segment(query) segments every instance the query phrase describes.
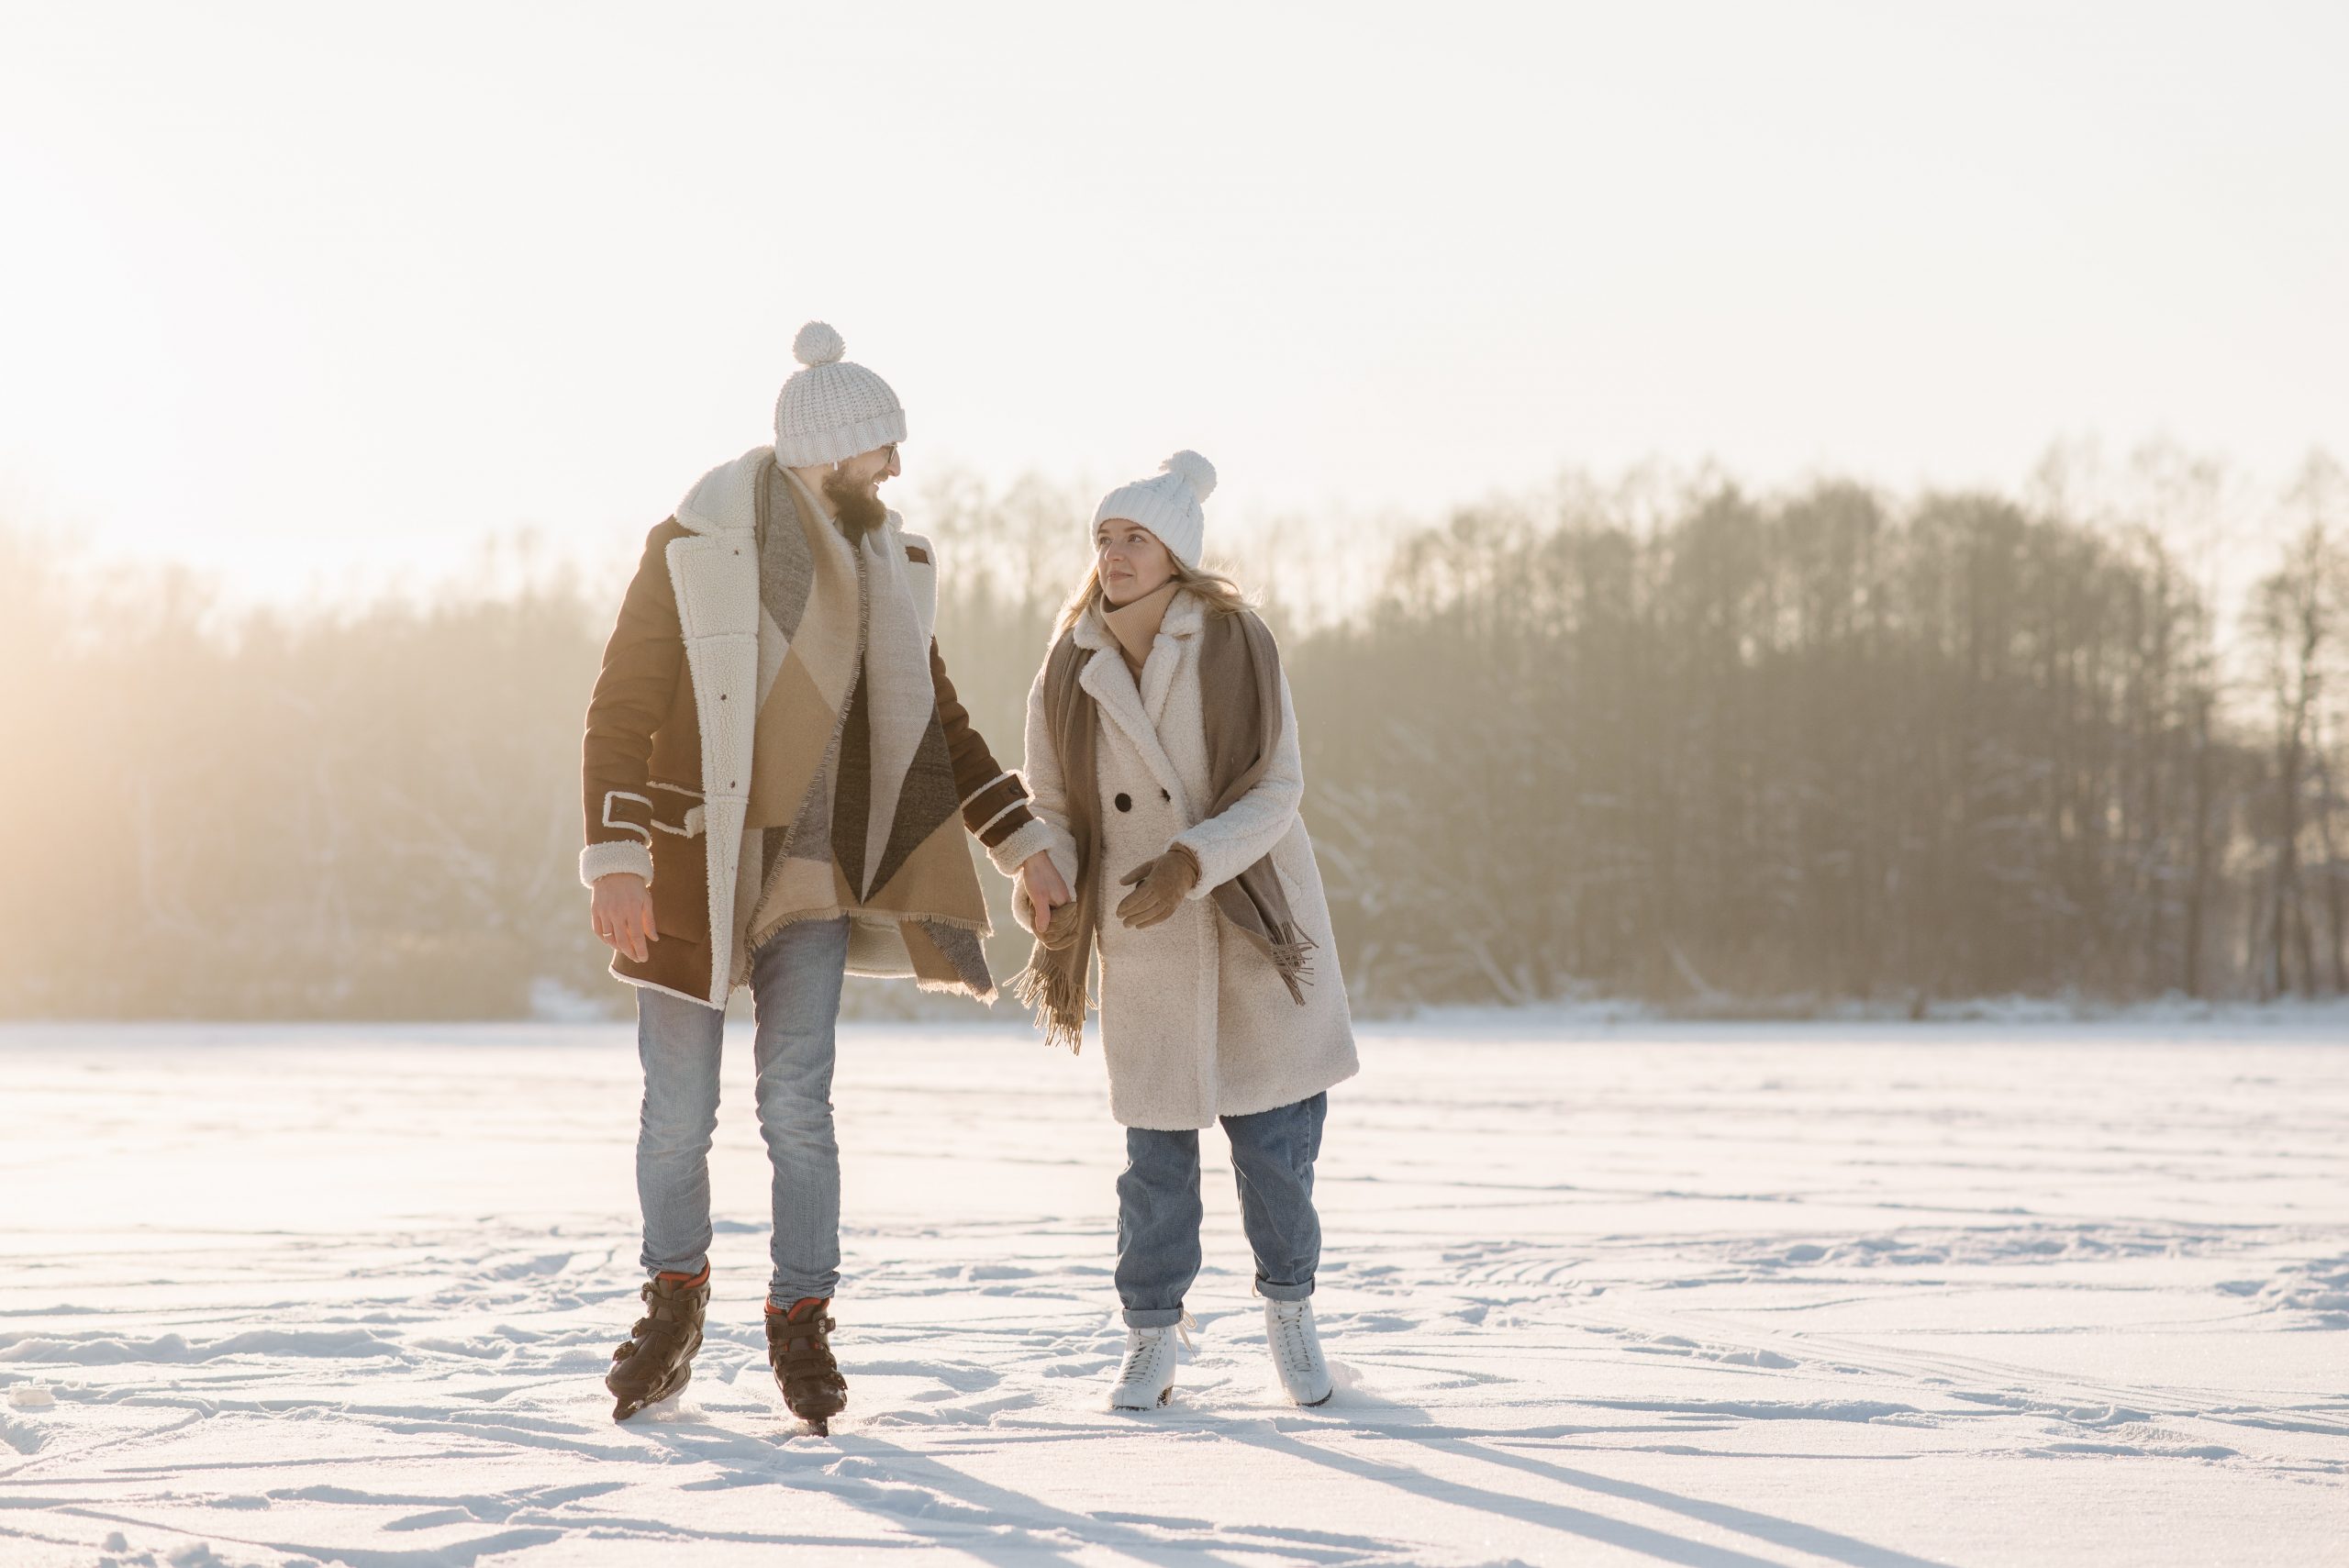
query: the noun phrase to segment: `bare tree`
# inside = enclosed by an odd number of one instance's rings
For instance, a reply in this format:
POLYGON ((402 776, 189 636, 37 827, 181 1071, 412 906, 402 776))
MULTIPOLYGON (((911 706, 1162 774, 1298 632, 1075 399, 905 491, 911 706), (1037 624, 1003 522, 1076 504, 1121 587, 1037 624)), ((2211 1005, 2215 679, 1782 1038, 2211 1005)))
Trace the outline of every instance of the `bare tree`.
MULTIPOLYGON (((1608 993, 1703 1010, 2065 991, 2107 995, 2342 990, 2349 961, 2342 700, 2349 486, 2315 458, 2288 496, 2293 544, 2244 603, 2258 680, 2227 685, 2214 559, 2236 512, 2216 464, 2154 449, 2117 482, 2081 458, 2046 469, 2028 501, 1975 492, 1898 500, 1847 481, 1756 496, 1713 473, 1644 472, 1614 487, 1569 480, 1543 496, 1475 506, 1395 542, 1375 592, 1349 611, 1275 604, 1301 718, 1308 795, 1349 983, 1364 1007, 1608 993)), ((574 885, 576 732, 612 606, 516 547, 484 564, 495 588, 316 615, 229 614, 184 579, 71 580, 26 539, 0 535, 0 727, 39 765, 0 773, 0 859, 23 894, 0 907, 0 1013, 175 1016, 509 1016, 562 997, 619 1010, 574 885)), ((959 690, 1008 763, 1055 611, 1085 569, 1085 495, 1031 479, 1006 488, 942 482, 913 506, 944 562, 939 633, 959 690)), ((850 1011, 948 1006, 879 987, 851 991, 850 1011)), ((990 872, 1002 971, 1026 954, 990 872)))

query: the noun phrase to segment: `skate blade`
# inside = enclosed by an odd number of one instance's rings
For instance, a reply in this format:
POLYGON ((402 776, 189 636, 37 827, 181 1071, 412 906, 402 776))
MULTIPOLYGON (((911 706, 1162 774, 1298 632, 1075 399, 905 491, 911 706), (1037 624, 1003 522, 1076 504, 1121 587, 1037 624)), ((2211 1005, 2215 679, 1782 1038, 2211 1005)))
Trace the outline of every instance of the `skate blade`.
POLYGON ((616 1402, 613 1414, 614 1423, 622 1423, 647 1408, 673 1398, 681 1393, 690 1381, 690 1367, 672 1383, 641 1397, 623 1397, 616 1402))
POLYGON ((1296 1401, 1298 1406, 1305 1408, 1316 1408, 1328 1405, 1333 1397, 1335 1390, 1334 1386, 1329 1391, 1324 1393, 1320 1397, 1308 1401, 1296 1401))
POLYGON ((1160 1393, 1152 1406, 1138 1406, 1113 1403, 1108 1406, 1110 1411, 1119 1413, 1144 1413, 1152 1408, 1163 1408, 1170 1405, 1173 1389, 1171 1385, 1160 1393))
POLYGON ((800 1421, 805 1431, 810 1435, 827 1438, 829 1434, 829 1422, 846 1410, 847 1403, 844 1398, 838 1407, 827 1412, 810 1415, 791 1408, 786 1401, 786 1409, 800 1421))
POLYGON ((675 1396, 674 1392, 656 1398, 640 1400, 620 1400, 615 1406, 613 1418, 616 1423, 624 1423, 643 1411, 668 1401, 675 1396))

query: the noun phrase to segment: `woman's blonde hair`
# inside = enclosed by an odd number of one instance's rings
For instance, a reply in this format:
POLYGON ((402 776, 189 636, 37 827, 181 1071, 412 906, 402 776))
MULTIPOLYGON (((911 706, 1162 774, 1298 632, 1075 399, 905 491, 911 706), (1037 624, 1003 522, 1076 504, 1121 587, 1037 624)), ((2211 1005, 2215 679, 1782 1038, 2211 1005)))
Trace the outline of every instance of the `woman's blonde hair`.
MULTIPOLYGON (((1175 560, 1172 580, 1198 597, 1211 615, 1232 616, 1251 607, 1241 589, 1227 574, 1198 571, 1175 560)), ((1054 628, 1053 642, 1068 633, 1087 607, 1103 599, 1097 562, 1087 572, 1082 584, 1063 606, 1054 628)))

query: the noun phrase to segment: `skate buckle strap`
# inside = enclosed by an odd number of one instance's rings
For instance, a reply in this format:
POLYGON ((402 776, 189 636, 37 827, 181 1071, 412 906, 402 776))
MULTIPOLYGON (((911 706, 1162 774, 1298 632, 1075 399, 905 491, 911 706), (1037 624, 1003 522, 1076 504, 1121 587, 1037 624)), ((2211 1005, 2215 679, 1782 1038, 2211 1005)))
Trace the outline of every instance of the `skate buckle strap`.
POLYGON ((837 1326, 829 1312, 818 1310, 796 1320, 779 1314, 768 1314, 766 1328, 770 1362, 779 1371, 799 1372, 812 1365, 827 1374, 837 1370, 829 1343, 829 1335, 837 1326))
POLYGON ((822 1340, 837 1328, 836 1321, 828 1314, 818 1313, 803 1319, 791 1319, 777 1314, 768 1315, 770 1340, 781 1339, 788 1340, 822 1340))
POLYGON ((630 1340, 615 1351, 616 1359, 655 1340, 670 1341, 696 1330, 696 1314, 707 1300, 709 1287, 706 1279, 697 1285, 687 1286, 680 1283, 664 1290, 660 1280, 645 1281, 640 1287, 640 1294, 647 1312, 630 1329, 630 1340))

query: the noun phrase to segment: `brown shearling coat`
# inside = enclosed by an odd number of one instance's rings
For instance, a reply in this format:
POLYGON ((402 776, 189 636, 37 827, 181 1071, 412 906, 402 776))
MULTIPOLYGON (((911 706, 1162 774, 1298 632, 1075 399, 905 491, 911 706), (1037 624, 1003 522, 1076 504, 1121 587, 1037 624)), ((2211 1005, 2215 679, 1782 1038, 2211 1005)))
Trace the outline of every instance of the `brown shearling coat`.
MULTIPOLYGON (((690 531, 673 516, 651 531, 607 648, 586 717, 582 762, 586 851, 582 857, 582 881, 624 870, 649 877, 657 938, 641 965, 621 954, 611 966, 618 978, 707 1002, 713 992, 707 863, 701 830, 704 747, 669 557, 669 548, 690 531)), ((1018 776, 1001 768, 959 701, 933 638, 929 653, 936 702, 967 828, 1007 871, 1042 846, 1041 829, 1023 803, 1028 791, 1018 776)), ((908 561, 929 565, 927 544, 907 539, 908 561)))

